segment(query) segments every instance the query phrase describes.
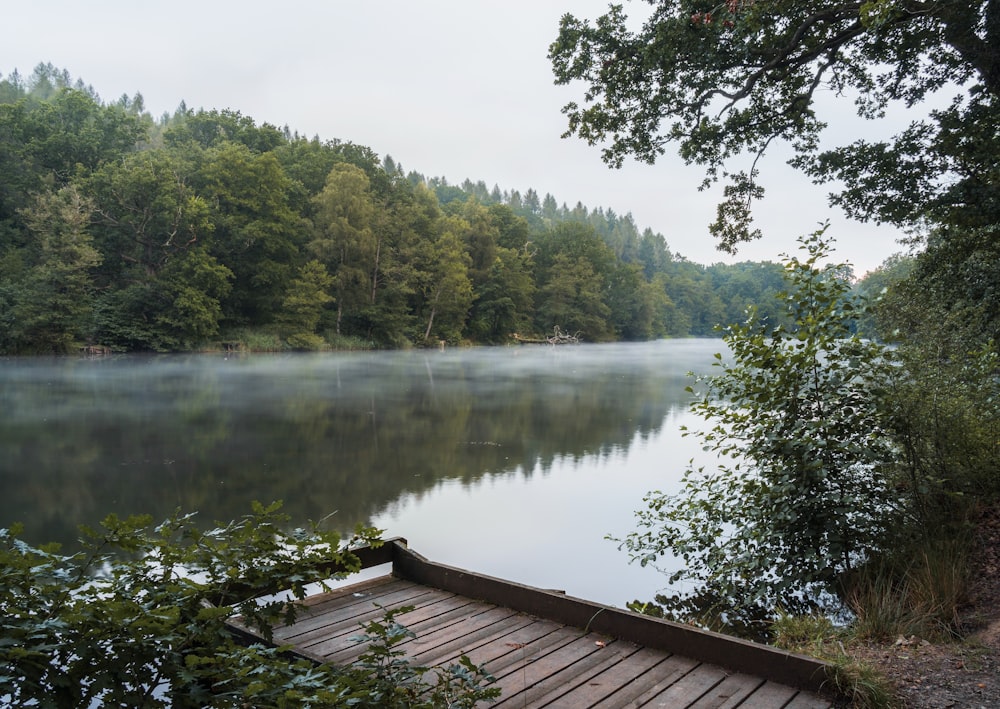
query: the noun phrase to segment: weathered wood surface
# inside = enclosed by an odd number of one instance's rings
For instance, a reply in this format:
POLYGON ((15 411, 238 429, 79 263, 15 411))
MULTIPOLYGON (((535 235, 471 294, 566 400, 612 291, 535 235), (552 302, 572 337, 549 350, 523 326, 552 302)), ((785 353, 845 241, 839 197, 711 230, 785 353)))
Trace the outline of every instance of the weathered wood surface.
POLYGON ((494 674, 502 691, 498 707, 713 707, 826 709, 834 702, 818 693, 829 667, 814 660, 734 639, 429 562, 396 541, 376 556, 382 561, 391 556, 394 574, 308 598, 296 624, 274 628, 275 642, 293 645, 301 654, 332 664, 351 663, 366 649, 355 640, 363 623, 381 618, 385 609, 410 605, 414 609, 396 618, 417 635, 399 646, 411 660, 422 665, 446 665, 465 655, 494 674))
POLYGON ((580 333, 570 333, 562 332, 560 328, 556 326, 552 335, 548 335, 543 338, 528 338, 520 336, 518 333, 513 333, 512 338, 517 342, 523 344, 548 344, 552 345, 569 344, 578 344, 581 342, 580 333))

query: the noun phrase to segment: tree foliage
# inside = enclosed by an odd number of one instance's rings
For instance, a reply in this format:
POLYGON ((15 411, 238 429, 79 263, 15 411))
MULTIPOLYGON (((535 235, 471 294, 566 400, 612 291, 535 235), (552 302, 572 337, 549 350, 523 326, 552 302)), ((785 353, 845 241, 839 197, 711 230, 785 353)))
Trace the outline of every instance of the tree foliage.
POLYGON ((712 229, 722 249, 733 250, 739 242, 760 235, 751 228, 750 204, 763 196, 757 161, 776 141, 789 142, 799 156, 793 162, 819 181, 839 180, 845 187, 832 198, 852 216, 909 226, 919 219, 998 221, 996 157, 1000 151, 995 126, 1000 120, 1000 4, 995 0, 858 0, 852 1, 657 0, 642 26, 634 30, 622 6, 615 5, 593 23, 566 14, 549 52, 558 83, 585 82, 583 103, 569 102, 564 109, 569 121, 567 133, 601 146, 605 161, 618 167, 629 156, 652 163, 674 142, 682 159, 705 167, 707 184, 725 178, 725 195, 712 229), (825 126, 820 97, 827 94, 854 98, 856 113, 866 119, 879 119, 893 105, 913 107, 925 102, 931 109, 893 138, 879 141, 859 140, 844 146, 821 150, 820 139, 825 126))
POLYGON ((825 593, 836 592, 840 579, 888 542, 893 517, 902 507, 891 489, 889 473, 893 450, 882 408, 881 391, 892 363, 889 351, 852 333, 855 311, 838 265, 822 265, 830 249, 821 231, 800 240, 806 259, 790 258, 786 265, 788 290, 779 297, 791 323, 790 327, 763 320, 752 307, 744 324, 729 327, 724 338, 731 351, 731 361, 718 355, 721 372, 699 382, 706 387, 691 408, 713 426, 697 434, 707 449, 721 456, 718 469, 688 469, 678 495, 651 494, 639 518, 640 530, 626 538, 623 545, 643 565, 672 553, 684 562, 669 582, 692 584, 673 597, 659 599, 674 612, 719 614, 732 626, 747 626, 772 616, 777 609, 800 610, 817 606, 825 593))
POLYGON ((663 235, 639 228, 629 214, 576 204, 572 209, 534 191, 503 190, 467 180, 460 185, 402 170, 398 161, 349 142, 303 138, 230 110, 193 110, 183 105, 156 121, 144 113, 141 95, 104 105, 94 90, 43 64, 27 82, 15 75, 0 82, 0 294, 0 350, 7 353, 66 351, 92 344, 119 350, 184 351, 251 339, 271 347, 321 349, 333 342, 365 343, 369 346, 423 346, 440 342, 508 343, 513 333, 540 334, 558 326, 591 341, 709 334, 727 312, 734 318, 754 295, 766 291, 763 281, 722 302, 712 294, 729 278, 723 266, 695 266, 670 252, 663 235), (78 195, 77 232, 96 254, 83 260, 46 240, 36 214, 50 194, 78 195), (329 282, 309 262, 320 262, 329 282))
MULTIPOLYGON (((691 570, 685 572, 707 595, 674 598, 674 607, 739 605, 770 613, 769 604, 805 599, 808 582, 823 588, 869 551, 877 551, 881 532, 890 530, 901 542, 881 567, 898 576, 879 580, 882 588, 901 589, 914 545, 952 542, 975 506, 960 500, 995 500, 995 446, 999 267, 1000 181, 1000 3, 996 0, 772 0, 650 0, 645 20, 636 23, 617 5, 592 23, 566 14, 549 54, 558 83, 583 82, 583 100, 565 105, 568 132, 602 148, 604 160, 616 167, 629 157, 652 163, 673 143, 682 159, 705 169, 704 188, 723 180, 723 198, 710 230, 725 251, 761 234, 752 228, 752 204, 763 197, 761 158, 777 143, 788 143, 796 156, 789 162, 815 180, 836 186, 830 201, 855 219, 893 224, 910 232, 914 258, 876 275, 868 288, 887 295, 852 326, 895 342, 896 367, 878 372, 889 356, 875 353, 846 328, 846 313, 819 310, 787 313, 803 333, 803 314, 827 328, 813 330, 822 345, 813 355, 819 371, 813 415, 801 419, 787 388, 811 369, 792 346, 779 346, 747 329, 729 331, 738 366, 710 385, 709 393, 756 412, 760 427, 710 398, 700 402, 701 412, 725 423, 705 436, 709 447, 724 454, 746 447, 752 473, 744 477, 730 464, 717 476, 692 471, 679 501, 654 494, 641 521, 645 532, 627 540, 637 557, 648 561, 670 548, 679 549, 691 570), (875 121, 902 112, 909 125, 885 139, 860 135, 832 148, 823 129, 838 104, 851 100, 859 118, 875 121), (850 493, 837 503, 811 475, 814 468, 824 485, 851 480, 850 493), (888 479, 906 500, 903 516, 882 496, 888 479), (860 380, 883 406, 864 396, 842 401, 860 380), (881 456, 887 445, 896 452, 890 467, 881 456), (778 411, 789 418, 779 427, 773 418, 778 411), (824 456, 835 453, 843 459, 832 466, 824 456), (840 329, 843 340, 825 341, 840 329)), ((690 286, 670 293, 682 325, 697 289, 690 286)), ((711 295, 740 291, 733 277, 711 295)), ((758 311, 750 322, 763 329, 765 314, 758 311)))
POLYGON ((472 706, 499 693, 485 686, 492 678, 465 658, 450 668, 423 668, 406 662, 394 646, 409 633, 394 618, 406 608, 388 609, 382 620, 371 623, 359 639, 370 646, 357 665, 340 669, 288 657, 280 646, 241 642, 226 624, 235 617, 270 640, 272 624, 296 620, 296 600, 305 597, 308 585, 334 577, 341 578, 361 567, 351 548, 359 543, 378 543, 377 530, 362 528, 344 544, 339 536, 314 525, 307 529, 286 530, 287 519, 273 506, 255 505, 252 514, 204 532, 190 515, 177 514, 153 527, 148 517, 105 518, 99 530, 86 529, 81 551, 65 557, 54 547, 31 548, 17 537, 17 529, 0 529, 0 614, 3 630, 0 646, 0 701, 6 705, 51 707, 112 706, 147 707, 297 707, 320 706, 401 707, 472 706))
MULTIPOLYGON (((991 498, 1000 492, 996 471, 1000 458, 1000 401, 995 303, 992 297, 976 297, 971 293, 991 288, 991 278, 983 276, 982 270, 992 270, 995 259, 981 258, 966 268, 943 264, 935 244, 919 257, 895 259, 859 284, 863 289, 881 293, 867 330, 895 344, 900 366, 889 381, 892 404, 889 417, 899 449, 898 461, 901 481, 916 495, 915 519, 922 528, 931 529, 963 520, 965 502, 991 498)), ((985 252, 993 249, 989 242, 979 242, 985 252)))
POLYGON ((42 193, 22 213, 29 231, 37 242, 37 250, 13 308, 13 326, 6 335, 15 343, 14 348, 61 354, 71 352, 83 338, 84 329, 91 313, 94 287, 91 274, 102 259, 88 231, 91 206, 75 187, 67 186, 54 193, 42 193))

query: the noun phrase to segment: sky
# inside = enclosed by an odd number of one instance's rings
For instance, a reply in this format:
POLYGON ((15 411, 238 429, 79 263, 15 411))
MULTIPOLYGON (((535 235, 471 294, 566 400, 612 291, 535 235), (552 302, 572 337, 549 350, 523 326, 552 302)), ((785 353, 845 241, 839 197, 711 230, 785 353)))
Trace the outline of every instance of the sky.
MULTIPOLYGON (((37 63, 48 62, 91 85, 106 103, 139 92, 154 117, 173 112, 183 100, 188 108, 227 109, 307 136, 362 144, 399 162, 404 169, 459 184, 467 178, 506 190, 534 189, 572 207, 577 203, 631 214, 639 228, 661 233, 672 251, 700 264, 749 260, 776 260, 797 250, 796 238, 830 220, 836 260, 850 262, 859 276, 900 250, 898 231, 849 221, 826 204, 827 186, 817 186, 783 163, 791 155, 777 150, 760 164, 768 196, 755 210, 756 224, 765 235, 732 257, 718 251, 708 230, 721 190, 697 191, 703 173, 669 152, 652 166, 631 161, 617 171, 602 163, 599 150, 576 138, 560 138, 567 125, 560 108, 583 95, 582 86, 555 86, 547 52, 565 12, 593 20, 607 9, 608 0, 507 0, 501 3, 466 0, 284 0, 280 2, 210 0, 149 3, 132 0, 48 0, 7 6, 7 28, 0 51, 0 73, 29 75, 37 63)), ((831 112, 824 116, 841 133, 871 136, 872 126, 856 125, 850 100, 829 101, 831 112)), ((643 12, 646 4, 632 1, 625 8, 631 13, 643 12)))

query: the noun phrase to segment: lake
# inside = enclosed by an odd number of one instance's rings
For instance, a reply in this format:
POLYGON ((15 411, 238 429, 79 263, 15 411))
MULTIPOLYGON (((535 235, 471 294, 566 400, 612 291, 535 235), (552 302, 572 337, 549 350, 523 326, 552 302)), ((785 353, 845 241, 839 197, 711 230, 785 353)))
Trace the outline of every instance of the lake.
POLYGON ((21 520, 28 542, 61 541, 71 549, 79 524, 94 525, 107 514, 150 513, 158 521, 178 508, 199 513, 204 525, 246 514, 252 501, 281 500, 295 523, 320 519, 345 532, 364 522, 407 539, 413 549, 433 560, 613 605, 652 598, 666 580, 658 571, 633 565, 606 535, 625 536, 648 490, 675 490, 688 461, 705 456, 696 439, 681 437, 680 426, 702 426, 688 411, 688 371, 709 372, 720 340, 669 340, 657 342, 321 354, 118 356, 98 358, 7 358, 0 361, 0 526, 21 520))

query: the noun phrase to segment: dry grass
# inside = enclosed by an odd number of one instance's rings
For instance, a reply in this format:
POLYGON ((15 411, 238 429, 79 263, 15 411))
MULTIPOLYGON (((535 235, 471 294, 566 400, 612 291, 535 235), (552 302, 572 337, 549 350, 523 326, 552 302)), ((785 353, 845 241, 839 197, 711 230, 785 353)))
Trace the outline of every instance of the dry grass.
POLYGON ((773 626, 774 644, 785 649, 819 658, 831 663, 834 667, 833 680, 836 694, 848 700, 851 707, 862 709, 895 709, 900 706, 891 683, 874 665, 857 659, 851 653, 850 644, 853 640, 849 630, 836 627, 828 617, 818 616, 781 616, 773 626))
POLYGON ((845 595, 846 602, 855 615, 852 632, 861 639, 881 640, 915 636, 927 639, 953 639, 958 631, 959 607, 967 596, 969 585, 969 545, 965 539, 933 541, 911 554, 873 561, 855 577, 845 595))

